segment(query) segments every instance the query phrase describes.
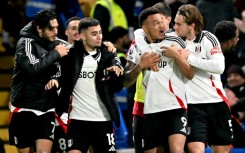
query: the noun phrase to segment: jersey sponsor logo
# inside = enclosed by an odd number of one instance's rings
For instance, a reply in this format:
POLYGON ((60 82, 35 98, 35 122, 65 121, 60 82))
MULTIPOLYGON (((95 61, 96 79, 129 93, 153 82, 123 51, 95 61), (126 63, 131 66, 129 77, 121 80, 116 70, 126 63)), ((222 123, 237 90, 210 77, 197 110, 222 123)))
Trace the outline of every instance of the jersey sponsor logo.
POLYGON ((160 61, 158 64, 159 69, 160 68, 164 68, 167 64, 167 62, 165 61, 160 61))
POLYGON ((221 51, 220 47, 216 46, 212 48, 211 51, 211 55, 215 54, 219 54, 223 52, 221 51))
POLYGON ((84 79, 88 78, 91 79, 95 77, 95 72, 89 72, 83 71, 79 74, 79 78, 86 78, 84 79))

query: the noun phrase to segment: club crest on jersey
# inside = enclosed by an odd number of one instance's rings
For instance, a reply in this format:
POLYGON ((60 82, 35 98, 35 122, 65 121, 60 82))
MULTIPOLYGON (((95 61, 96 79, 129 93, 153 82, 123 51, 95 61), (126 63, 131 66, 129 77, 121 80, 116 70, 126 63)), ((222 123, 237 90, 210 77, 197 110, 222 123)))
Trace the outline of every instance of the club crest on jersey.
POLYGON ((212 48, 210 54, 211 52, 211 55, 215 54, 219 54, 222 53, 222 52, 219 46, 216 46, 212 48))
POLYGON ((73 144, 73 139, 69 139, 68 142, 68 147, 71 147, 73 144))
POLYGON ((128 59, 131 60, 134 58, 132 56, 128 56, 128 59))
POLYGON ((128 55, 132 55, 133 54, 133 50, 134 49, 130 48, 128 53, 130 54, 128 55))
POLYGON ((195 49, 195 53, 200 53, 201 51, 201 46, 196 46, 195 49))

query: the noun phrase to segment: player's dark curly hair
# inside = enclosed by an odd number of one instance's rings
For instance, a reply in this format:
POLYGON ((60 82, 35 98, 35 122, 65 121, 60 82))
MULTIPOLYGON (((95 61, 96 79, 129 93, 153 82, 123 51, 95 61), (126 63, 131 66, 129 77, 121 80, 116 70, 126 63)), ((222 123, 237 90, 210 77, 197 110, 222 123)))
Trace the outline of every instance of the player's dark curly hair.
POLYGON ((149 7, 145 9, 140 13, 138 18, 139 22, 139 26, 142 27, 143 22, 149 17, 147 16, 153 15, 159 13, 160 13, 158 9, 154 7, 149 7))
POLYGON ((232 39, 236 37, 236 33, 237 29, 236 25, 231 21, 221 21, 217 23, 214 28, 214 33, 216 37, 217 37, 220 42, 225 42, 232 39))
POLYGON ((37 27, 38 25, 40 29, 51 28, 52 30, 52 26, 50 24, 50 20, 56 19, 58 18, 56 14, 53 10, 45 9, 40 11, 35 15, 33 22, 32 21, 32 26, 37 27))

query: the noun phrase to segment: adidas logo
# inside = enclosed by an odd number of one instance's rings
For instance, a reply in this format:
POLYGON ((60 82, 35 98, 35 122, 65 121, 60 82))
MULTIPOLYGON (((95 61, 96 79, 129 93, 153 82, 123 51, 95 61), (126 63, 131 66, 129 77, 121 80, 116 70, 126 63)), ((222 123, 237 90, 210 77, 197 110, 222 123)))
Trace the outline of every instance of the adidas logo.
POLYGON ((54 134, 50 135, 50 138, 53 139, 54 139, 54 134))
POLYGON ((182 128, 183 129, 179 130, 183 132, 186 133, 186 128, 182 128))
POLYGON ((107 151, 116 151, 116 150, 114 146, 113 146, 107 151))

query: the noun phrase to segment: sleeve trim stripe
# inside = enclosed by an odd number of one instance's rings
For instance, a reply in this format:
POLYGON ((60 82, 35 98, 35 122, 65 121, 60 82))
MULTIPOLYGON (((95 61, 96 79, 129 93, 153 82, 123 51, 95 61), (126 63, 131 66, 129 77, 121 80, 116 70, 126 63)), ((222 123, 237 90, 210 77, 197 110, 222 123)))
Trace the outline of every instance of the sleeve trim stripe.
POLYGON ((204 34, 207 38, 209 40, 210 40, 213 46, 213 47, 218 46, 218 43, 216 39, 208 32, 204 34))
POLYGON ((37 58, 31 53, 32 49, 31 41, 34 39, 26 38, 25 41, 26 41, 25 46, 26 49, 25 50, 26 54, 30 61, 30 63, 34 65, 35 64, 39 62, 39 59, 35 59, 37 58))
POLYGON ((174 41, 178 43, 182 48, 186 48, 186 44, 185 43, 180 37, 170 36, 166 36, 165 39, 170 41, 174 41))

